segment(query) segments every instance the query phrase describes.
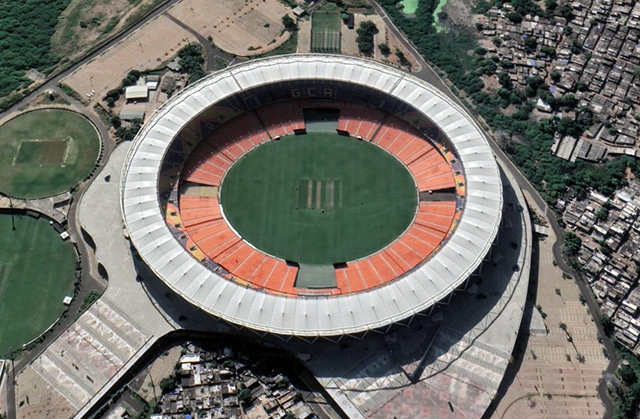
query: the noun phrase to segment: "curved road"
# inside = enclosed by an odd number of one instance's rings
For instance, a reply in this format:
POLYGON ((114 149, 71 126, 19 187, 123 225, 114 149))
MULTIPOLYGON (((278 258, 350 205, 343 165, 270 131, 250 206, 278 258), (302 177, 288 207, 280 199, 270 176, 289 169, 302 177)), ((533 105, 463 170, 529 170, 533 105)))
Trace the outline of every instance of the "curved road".
MULTIPOLYGON (((598 332, 603 339, 603 343, 609 355, 610 361, 604 374, 613 374, 618 367, 618 359, 612 343, 607 337, 599 320, 599 307, 593 296, 591 291, 581 275, 568 265, 563 256, 564 231, 559 225, 555 216, 537 190, 511 161, 489 134, 485 124, 474 115, 467 111, 468 116, 477 122, 482 129, 496 157, 504 163, 515 177, 520 187, 527 192, 539 208, 543 209, 551 227, 556 235, 557 240, 553 246, 554 257, 560 269, 574 278, 581 292, 594 319, 598 332)), ((420 54, 411 42, 395 25, 380 5, 373 0, 368 0, 376 12, 380 15, 391 32, 414 57, 420 66, 418 70, 412 74, 435 86, 465 110, 468 110, 465 106, 420 54)), ((598 388, 598 393, 606 408, 605 418, 612 418, 614 408, 608 393, 605 379, 601 379, 598 388)))

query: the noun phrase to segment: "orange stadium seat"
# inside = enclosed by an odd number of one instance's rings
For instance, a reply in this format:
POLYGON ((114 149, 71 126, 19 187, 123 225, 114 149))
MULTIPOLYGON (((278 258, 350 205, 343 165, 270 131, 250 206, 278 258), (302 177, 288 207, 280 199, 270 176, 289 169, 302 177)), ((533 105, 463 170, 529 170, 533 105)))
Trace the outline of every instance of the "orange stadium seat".
POLYGON ((283 284, 286 276, 288 272, 289 267, 285 262, 280 260, 276 260, 276 264, 264 282, 263 287, 275 291, 279 291, 283 284))
POLYGON ((357 262, 358 268, 364 280, 366 287, 370 288, 374 287, 383 283, 383 281, 375 269, 369 258, 367 258, 357 262))
POLYGON ((214 261, 222 266, 227 270, 235 275, 237 270, 251 257, 255 250, 244 241, 240 241, 236 246, 235 244, 232 252, 231 249, 220 254, 214 261))
POLYGON ((391 280, 397 277, 402 274, 403 270, 393 259, 383 252, 380 252, 374 255, 373 255, 368 258, 376 272, 383 282, 391 280))
POLYGON ((262 263, 268 256, 259 251, 254 249, 254 252, 241 264, 233 271, 234 275, 251 282, 253 274, 255 273, 262 263))
POLYGON ((263 287, 272 272, 277 264, 278 260, 272 257, 267 256, 261 263, 260 265, 252 275, 250 281, 255 285, 259 287, 263 287))
MULTIPOLYGON (((192 232, 190 228, 188 231, 189 234, 208 257, 215 261, 218 255, 231 247, 241 240, 227 225, 225 220, 221 219, 211 223, 218 223, 215 225, 206 226, 207 230, 200 232, 199 229, 192 232), (197 233, 202 239, 195 238, 197 233)), ((205 226, 200 227, 205 229, 205 226)))
POLYGON ((343 268, 346 276, 346 281, 348 285, 350 292, 356 292, 361 291, 367 288, 364 280, 360 271, 357 263, 349 263, 346 268, 343 268))

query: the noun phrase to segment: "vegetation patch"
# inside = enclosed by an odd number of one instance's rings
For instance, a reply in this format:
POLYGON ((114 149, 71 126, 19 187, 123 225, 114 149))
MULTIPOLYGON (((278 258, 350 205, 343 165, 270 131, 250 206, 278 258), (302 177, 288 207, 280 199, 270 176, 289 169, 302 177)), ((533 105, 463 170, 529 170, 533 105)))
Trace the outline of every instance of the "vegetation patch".
POLYGON ((46 74, 52 71, 61 58, 50 51, 51 38, 54 33, 60 15, 68 4, 69 0, 52 1, 48 0, 2 0, 0 4, 0 97, 4 98, 0 103, 0 108, 4 107, 8 102, 10 94, 18 89, 27 87, 32 82, 24 76, 27 70, 34 69, 46 74))
POLYGON ((73 287, 76 255, 70 242, 62 241, 58 234, 45 219, 36 219, 29 216, 1 214, 0 219, 0 358, 7 354, 10 348, 16 350, 41 334, 66 310, 63 301, 64 297, 73 293, 73 287))

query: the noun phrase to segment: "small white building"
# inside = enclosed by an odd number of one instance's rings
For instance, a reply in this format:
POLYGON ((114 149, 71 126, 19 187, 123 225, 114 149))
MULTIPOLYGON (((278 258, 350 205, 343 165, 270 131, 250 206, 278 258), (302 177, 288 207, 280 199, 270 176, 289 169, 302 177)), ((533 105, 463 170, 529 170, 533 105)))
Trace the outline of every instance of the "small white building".
POLYGON ((126 88, 125 93, 125 97, 127 101, 132 100, 148 100, 148 94, 149 88, 145 85, 143 86, 130 86, 126 88))

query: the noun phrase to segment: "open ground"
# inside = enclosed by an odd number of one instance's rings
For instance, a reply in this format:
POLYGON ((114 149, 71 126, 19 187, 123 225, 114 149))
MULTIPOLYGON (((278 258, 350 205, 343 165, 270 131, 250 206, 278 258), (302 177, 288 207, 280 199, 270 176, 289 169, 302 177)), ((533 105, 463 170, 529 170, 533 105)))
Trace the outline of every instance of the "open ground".
POLYGON ((50 196, 63 192, 74 186, 90 174, 99 155, 100 147, 100 138, 94 126, 84 117, 74 112, 60 109, 49 109, 28 112, 17 117, 0 126, 0 166, 4 168, 0 173, 0 192, 16 197, 25 198, 38 198, 50 196))
POLYGON ((597 341, 597 330, 587 306, 580 303, 580 291, 574 280, 564 277, 559 267, 555 266, 552 245, 557 240, 551 229, 551 235, 539 243, 538 250, 539 266, 537 276, 536 303, 545 315, 543 326, 541 317, 534 313, 539 319, 537 323, 548 329, 548 333, 538 332, 529 336, 525 347, 521 349, 522 362, 505 394, 499 400, 491 418, 536 417, 571 418, 603 418, 604 407, 598 395, 597 386, 608 363, 603 353, 604 346, 597 341))
POLYGON ((417 203, 416 186, 410 173, 396 158, 377 146, 351 138, 327 133, 315 133, 302 136, 293 136, 264 144, 235 163, 224 179, 221 190, 221 202, 227 218, 236 231, 249 242, 269 254, 300 263, 327 265, 354 260, 372 254, 400 236, 413 220, 417 203))
POLYGON ((64 311, 63 298, 71 294, 75 268, 75 253, 71 244, 63 241, 45 219, 37 219, 21 215, 12 215, 2 214, 0 218, 0 358, 7 354, 11 348, 18 349, 24 344, 37 337, 49 327, 64 311))
POLYGON ((165 0, 72 0, 62 14, 51 41, 51 48, 55 55, 65 57, 65 61, 81 56, 98 43, 113 35, 157 6, 165 0))
POLYGON ((288 39, 289 33, 285 31, 280 18, 287 13, 287 9, 277 0, 238 2, 234 0, 222 0, 212 7, 210 2, 203 0, 183 0, 172 7, 165 13, 150 21, 117 44, 61 81, 84 97, 95 91, 94 100, 101 99, 107 91, 117 87, 130 70, 145 70, 157 68, 172 58, 180 48, 189 43, 199 43, 195 34, 205 38, 209 38, 219 47, 236 55, 261 54, 277 47, 288 39))

